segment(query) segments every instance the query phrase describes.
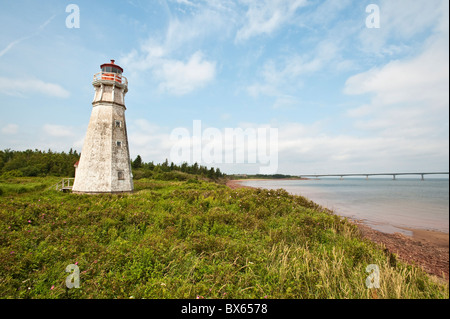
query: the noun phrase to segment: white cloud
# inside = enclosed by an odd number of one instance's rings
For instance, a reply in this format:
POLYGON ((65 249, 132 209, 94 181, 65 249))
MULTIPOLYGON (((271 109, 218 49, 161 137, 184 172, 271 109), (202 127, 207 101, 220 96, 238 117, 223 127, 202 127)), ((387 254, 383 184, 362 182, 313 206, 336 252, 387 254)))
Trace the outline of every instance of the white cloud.
POLYGON ((192 55, 186 63, 176 60, 162 60, 160 67, 156 70, 156 74, 161 80, 159 87, 162 90, 177 95, 184 95, 204 86, 215 78, 216 66, 215 62, 204 60, 201 52, 198 51, 192 55))
POLYGON ((39 26, 37 31, 30 35, 22 37, 11 42, 2 50, 0 52, 0 58, 15 46, 23 41, 28 39, 39 34, 40 34, 40 32, 44 30, 44 28, 57 16, 55 15, 52 16, 39 26))
POLYGON ((409 137, 425 136, 436 138, 437 132, 442 139, 444 133, 448 137, 449 80, 448 41, 448 33, 438 36, 433 36, 427 41, 423 52, 413 58, 392 61, 381 67, 373 68, 368 71, 350 77, 346 82, 344 92, 351 95, 372 94, 371 102, 355 109, 348 111, 348 115, 357 118, 356 127, 377 131, 381 134, 386 135, 396 134, 400 136, 409 137))
POLYGON ((13 135, 18 133, 19 126, 16 124, 8 124, 2 128, 1 131, 3 133, 9 135, 13 135))
POLYGON ((436 21, 441 18, 443 12, 448 12, 448 0, 442 0, 419 1, 401 0, 393 1, 389 0, 383 0, 378 4, 380 9, 380 29, 373 29, 363 28, 360 34, 361 48, 366 54, 383 55, 391 55, 412 50, 409 46, 402 43, 403 42, 412 39, 427 30, 432 29, 436 26, 436 21))
POLYGON ((442 99, 448 91, 448 69, 449 65, 448 60, 448 51, 440 41, 432 43, 432 46, 428 47, 424 53, 417 57, 407 60, 395 60, 382 67, 372 69, 368 71, 353 76, 347 80, 345 88, 345 93, 350 94, 376 93, 379 101, 385 104, 397 103, 398 102, 423 100, 435 97, 442 99))
POLYGON ((195 6, 195 4, 187 0, 176 0, 177 3, 186 5, 191 6, 195 6))
POLYGON ((248 5, 248 9, 246 13, 245 20, 246 22, 243 27, 238 30, 236 36, 236 41, 241 41, 249 39, 249 38, 263 34, 270 34, 278 29, 290 21, 296 13, 297 9, 307 4, 307 0, 248 0, 243 2, 248 5))
MULTIPOLYGON (((218 31, 224 38, 231 28, 228 18, 232 20, 233 11, 224 6, 219 6, 213 2, 207 2, 205 6, 201 6, 198 10, 195 5, 195 13, 183 19, 171 17, 163 38, 159 36, 151 36, 143 42, 139 49, 134 49, 121 59, 128 72, 144 77, 151 75, 153 79, 159 82, 157 86, 160 91, 176 95, 184 95, 204 87, 216 77, 216 62, 206 58, 204 52, 198 49, 202 40, 211 36, 216 36, 218 31), (151 73, 144 73, 147 69, 151 73)), ((183 1, 177 1, 181 4, 191 7, 194 3, 183 1)))
POLYGON ((336 135, 324 134, 322 125, 315 123, 311 125, 303 125, 296 123, 289 123, 279 127, 279 165, 282 173, 297 174, 332 173, 350 173, 400 171, 407 170, 414 171, 423 169, 431 171, 445 167, 448 156, 448 144, 446 150, 441 140, 431 140, 421 137, 413 139, 409 139, 398 136, 357 136, 342 134, 336 135), (426 162, 419 160, 424 157, 428 158, 426 162))
POLYGON ((364 145, 354 144, 358 148, 382 160, 391 159, 391 163, 401 169, 401 160, 406 167, 414 167, 433 170, 448 167, 449 145, 449 126, 448 122, 449 110, 449 65, 448 56, 449 52, 448 29, 439 27, 444 19, 448 19, 448 11, 444 11, 440 20, 436 18, 438 26, 424 43, 422 47, 415 56, 391 61, 386 64, 352 76, 345 83, 344 93, 351 95, 368 95, 368 102, 358 107, 347 111, 347 115, 354 120, 353 127, 364 134, 377 137, 373 142, 380 147, 379 151, 368 149, 364 150, 364 145))
POLYGON ((0 93, 8 95, 25 97, 23 96, 31 96, 37 94, 41 94, 49 96, 63 98, 67 98, 70 96, 70 92, 65 89, 57 84, 44 82, 44 81, 37 79, 30 78, 14 79, 4 77, 0 77, 0 93))
POLYGON ((73 129, 70 127, 59 125, 45 124, 43 127, 43 131, 50 136, 55 137, 72 137, 74 134, 73 129))
POLYGON ((300 101, 296 98, 291 96, 278 96, 275 101, 273 105, 273 108, 276 109, 289 109, 293 108, 298 105, 299 105, 300 101))
POLYGON ((186 62, 181 60, 174 59, 166 57, 166 50, 160 46, 155 44, 154 47, 150 45, 146 46, 146 51, 145 56, 138 56, 137 52, 133 51, 124 59, 124 63, 131 68, 135 65, 142 71, 148 69, 152 72, 152 76, 159 82, 158 89, 162 92, 177 95, 184 95, 201 88, 205 86, 215 78, 216 72, 216 62, 205 59, 202 52, 198 51, 191 55, 186 62))
POLYGON ((15 40, 9 43, 4 49, 0 51, 0 58, 16 45, 25 40, 29 38, 30 38, 30 36, 26 36, 15 40))
POLYGON ((145 161, 163 162, 162 161, 169 157, 171 145, 169 129, 161 127, 144 119, 139 119, 129 123, 128 128, 128 140, 130 144, 130 156, 133 158, 139 154, 145 161))
POLYGON ((262 66, 259 73, 261 80, 246 87, 248 94, 254 97, 258 97, 259 95, 274 96, 281 98, 286 95, 289 90, 293 88, 295 89, 303 85, 303 78, 313 74, 322 70, 329 66, 332 67, 346 68, 337 62, 341 60, 338 57, 338 43, 331 41, 325 40, 320 42, 311 51, 301 55, 296 53, 281 56, 276 59, 268 59, 262 66))

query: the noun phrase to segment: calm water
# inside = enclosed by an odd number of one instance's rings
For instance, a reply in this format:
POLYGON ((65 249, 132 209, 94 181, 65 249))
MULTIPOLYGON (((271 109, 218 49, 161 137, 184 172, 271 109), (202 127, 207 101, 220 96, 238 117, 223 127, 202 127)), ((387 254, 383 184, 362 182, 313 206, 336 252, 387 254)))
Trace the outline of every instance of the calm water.
POLYGON ((375 229, 385 232, 401 232, 411 236, 411 232, 401 227, 434 230, 449 233, 449 179, 434 179, 425 177, 424 181, 417 179, 399 179, 395 180, 380 178, 365 179, 349 178, 342 180, 338 179, 302 180, 288 180, 244 181, 243 185, 272 189, 283 188, 291 194, 304 196, 323 206, 330 208, 337 214, 343 216, 361 220, 375 229))

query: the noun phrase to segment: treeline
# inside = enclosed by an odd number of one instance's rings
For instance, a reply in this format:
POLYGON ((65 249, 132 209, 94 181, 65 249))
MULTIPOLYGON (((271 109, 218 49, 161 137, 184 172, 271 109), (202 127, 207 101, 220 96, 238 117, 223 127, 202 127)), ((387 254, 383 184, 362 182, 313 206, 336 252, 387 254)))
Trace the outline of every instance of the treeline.
MULTIPOLYGON (((75 177, 75 171, 74 164, 80 159, 80 154, 70 149, 68 153, 64 152, 59 152, 35 150, 17 151, 7 149, 5 150, 0 150, 0 177, 5 178, 11 177, 48 176, 75 177)), ((193 175, 215 180, 224 177, 224 175, 219 168, 210 168, 195 163, 191 165, 185 163, 178 165, 167 161, 157 164, 153 162, 144 163, 140 155, 138 155, 135 160, 131 161, 134 179, 146 178, 144 177, 167 180, 187 180, 192 179, 193 175)))
POLYGON ((70 149, 69 153, 63 152, 54 152, 49 149, 48 151, 35 150, 17 151, 8 149, 4 150, 0 150, 0 176, 5 178, 10 177, 33 176, 51 176, 74 177, 75 171, 74 164, 79 160, 80 154, 70 149))
POLYGON ((131 162, 134 179, 147 178, 152 178, 166 180, 188 180, 194 175, 209 179, 216 180, 226 176, 218 168, 211 167, 211 168, 195 163, 191 165, 185 162, 180 165, 171 162, 170 165, 167 159, 162 163, 156 164, 152 161, 147 163, 143 163, 141 156, 137 155, 136 159, 131 162))

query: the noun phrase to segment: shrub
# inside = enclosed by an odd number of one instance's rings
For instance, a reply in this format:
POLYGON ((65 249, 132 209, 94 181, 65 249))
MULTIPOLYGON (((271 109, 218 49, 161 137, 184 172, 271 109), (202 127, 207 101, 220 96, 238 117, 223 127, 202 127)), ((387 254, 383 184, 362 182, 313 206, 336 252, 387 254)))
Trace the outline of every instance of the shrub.
POLYGON ((9 179, 17 177, 23 177, 24 175, 22 171, 16 169, 14 170, 8 171, 3 173, 1 176, 4 179, 9 179))

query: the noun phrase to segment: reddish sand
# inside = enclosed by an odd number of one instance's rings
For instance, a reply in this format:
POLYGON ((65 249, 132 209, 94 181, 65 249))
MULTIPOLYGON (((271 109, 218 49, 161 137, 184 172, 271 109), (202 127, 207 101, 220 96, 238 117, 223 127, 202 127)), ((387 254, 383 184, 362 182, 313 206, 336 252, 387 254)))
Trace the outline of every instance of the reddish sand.
MULTIPOLYGON (((430 274, 443 278, 448 282, 449 272, 449 234, 440 232, 416 229, 406 229, 412 232, 412 237, 399 233, 390 234, 381 232, 373 229, 359 221, 354 221, 360 230, 363 236, 376 243, 383 245, 389 252, 394 253, 402 260, 410 264, 414 264, 421 267, 430 274)), ((252 187, 242 185, 239 180, 229 180, 226 185, 233 189, 240 188, 250 188, 252 187)))

